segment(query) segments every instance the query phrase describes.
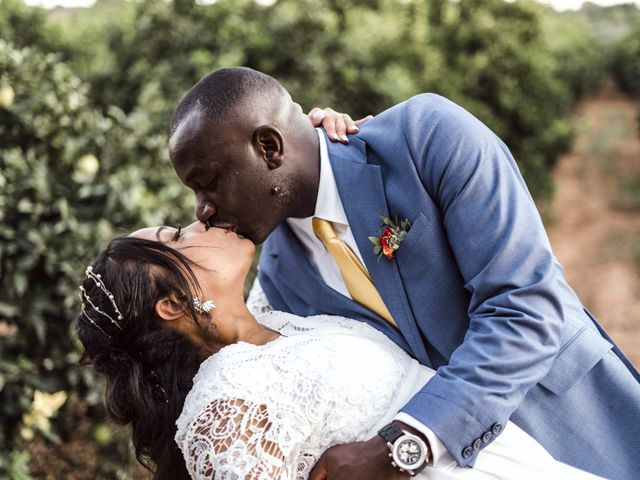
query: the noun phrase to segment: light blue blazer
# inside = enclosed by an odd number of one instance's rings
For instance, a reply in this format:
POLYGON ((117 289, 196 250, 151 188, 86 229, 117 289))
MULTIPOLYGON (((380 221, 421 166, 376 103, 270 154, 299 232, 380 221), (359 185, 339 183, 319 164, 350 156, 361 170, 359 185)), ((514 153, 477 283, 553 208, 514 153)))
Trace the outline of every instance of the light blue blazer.
POLYGON ((478 453, 497 436, 509 418, 536 438, 558 459, 609 478, 640 479, 640 376, 588 312, 562 277, 562 269, 553 254, 537 210, 509 150, 487 127, 459 106, 439 96, 424 93, 390 109, 366 123, 348 145, 329 143, 330 160, 349 223, 372 279, 399 327, 397 332, 380 317, 325 285, 296 236, 283 223, 267 239, 261 255, 259 279, 273 307, 300 315, 327 313, 363 320, 383 332, 423 364, 437 369, 437 375, 402 409, 434 430, 460 465, 472 466, 478 453), (368 236, 377 234, 381 214, 410 219, 412 228, 392 261, 375 256, 368 236))

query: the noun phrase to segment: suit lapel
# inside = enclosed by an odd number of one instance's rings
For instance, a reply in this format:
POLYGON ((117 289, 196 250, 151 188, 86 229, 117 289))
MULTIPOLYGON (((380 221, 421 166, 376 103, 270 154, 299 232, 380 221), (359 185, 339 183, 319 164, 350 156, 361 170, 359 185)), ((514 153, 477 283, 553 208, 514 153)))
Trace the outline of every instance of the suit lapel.
POLYGON ((295 293, 304 305, 304 315, 313 315, 327 313, 357 320, 362 321, 381 331, 409 354, 413 354, 413 348, 401 334, 384 320, 371 311, 341 294, 325 284, 321 277, 306 255, 303 247, 287 224, 283 222, 271 235, 269 242, 273 241, 277 242, 279 251, 286 252, 286 259, 280 259, 278 254, 272 254, 272 260, 275 264, 274 271, 274 280, 284 283, 289 290, 295 293))
MULTIPOLYGON (((313 306, 320 312, 329 312, 343 315, 349 317, 348 312, 354 309, 351 300, 330 287, 324 282, 315 267, 310 261, 302 246, 286 223, 278 226, 277 237, 273 239, 278 242, 282 251, 288 252, 288 261, 282 261, 276 259, 277 264, 275 272, 278 279, 284 283, 306 303, 313 306), (349 309, 344 308, 348 302, 349 309)), ((371 316, 369 310, 356 303, 356 313, 361 316, 371 316)))
POLYGON ((430 363, 425 347, 412 314, 395 260, 380 259, 373 254, 373 246, 367 237, 378 234, 378 228, 381 224, 380 215, 389 216, 380 166, 366 163, 366 145, 354 136, 350 136, 350 144, 328 143, 329 154, 333 172, 346 215, 363 259, 377 289, 401 331, 411 346, 417 359, 426 364, 430 363))

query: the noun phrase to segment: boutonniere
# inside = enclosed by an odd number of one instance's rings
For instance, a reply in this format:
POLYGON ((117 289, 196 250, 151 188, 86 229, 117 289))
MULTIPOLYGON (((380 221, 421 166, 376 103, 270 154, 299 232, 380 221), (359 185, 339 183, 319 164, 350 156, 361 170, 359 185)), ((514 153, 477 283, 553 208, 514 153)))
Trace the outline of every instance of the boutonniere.
POLYGON ((393 221, 388 217, 381 215, 382 224, 378 230, 383 233, 379 236, 370 236, 367 238, 374 244, 373 252, 380 258, 383 254, 389 260, 393 259, 396 251, 398 250, 405 239, 411 227, 411 223, 407 218, 399 219, 395 216, 393 221))

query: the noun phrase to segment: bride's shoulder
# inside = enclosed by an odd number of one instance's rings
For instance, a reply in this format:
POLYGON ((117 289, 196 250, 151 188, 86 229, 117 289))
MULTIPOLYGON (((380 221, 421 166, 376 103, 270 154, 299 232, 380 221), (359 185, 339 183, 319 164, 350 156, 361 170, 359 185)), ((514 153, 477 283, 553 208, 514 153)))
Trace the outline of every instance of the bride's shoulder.
POLYGON ((238 342, 226 346, 203 361, 194 377, 192 386, 184 401, 182 412, 176 423, 179 431, 183 434, 187 426, 213 401, 240 398, 249 401, 259 397, 260 389, 260 377, 273 379, 275 377, 266 371, 267 365, 262 358, 261 346, 256 345, 245 342, 238 342), (260 368, 256 368, 258 363, 260 368))
POLYGON ((303 317, 289 313, 280 311, 264 312, 256 316, 259 323, 286 336, 320 333, 346 333, 378 335, 385 337, 382 333, 365 323, 357 320, 335 315, 326 315, 326 314, 303 317))

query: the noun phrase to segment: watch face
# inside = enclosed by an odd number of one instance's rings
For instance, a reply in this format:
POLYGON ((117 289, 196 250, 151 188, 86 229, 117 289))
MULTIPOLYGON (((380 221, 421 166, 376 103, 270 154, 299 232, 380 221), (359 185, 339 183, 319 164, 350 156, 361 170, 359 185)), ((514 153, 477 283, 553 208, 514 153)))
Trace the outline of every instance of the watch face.
POLYGON ((397 463, 400 468, 411 469, 421 466, 425 459, 425 452, 422 446, 413 436, 405 435, 399 439, 399 441, 394 445, 393 454, 394 461, 397 463))

